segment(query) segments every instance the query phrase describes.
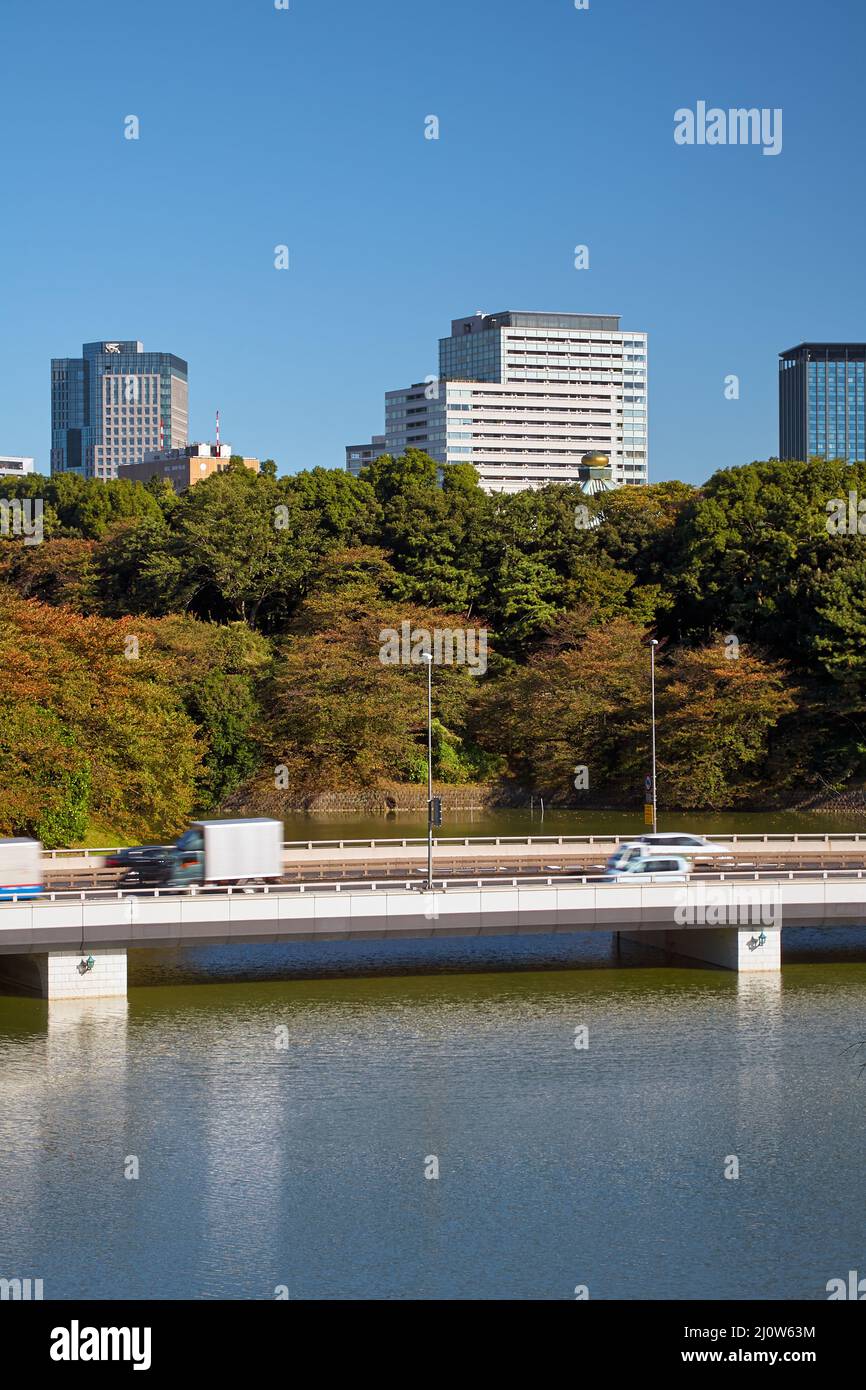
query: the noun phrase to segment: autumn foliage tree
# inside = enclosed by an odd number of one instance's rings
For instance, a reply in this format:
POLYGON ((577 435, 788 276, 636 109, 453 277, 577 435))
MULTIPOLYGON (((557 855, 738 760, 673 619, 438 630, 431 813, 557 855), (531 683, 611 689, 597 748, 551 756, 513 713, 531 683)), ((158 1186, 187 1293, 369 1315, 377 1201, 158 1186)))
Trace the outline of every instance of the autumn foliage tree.
POLYGON ((727 644, 721 634, 704 648, 676 650, 660 662, 658 713, 659 743, 659 783, 667 803, 684 808, 725 809, 739 802, 766 798, 763 776, 773 745, 798 706, 798 691, 781 663, 770 661, 747 646, 727 644))
POLYGON ((282 477, 269 465, 259 477, 237 463, 177 495, 164 483, 99 482, 68 474, 0 480, 0 497, 43 503, 43 540, 33 545, 0 530, 0 750, 4 758, 0 834, 22 829, 54 843, 173 834, 189 816, 255 802, 285 769, 285 805, 298 794, 425 781, 427 770, 425 674, 421 664, 380 661, 383 631, 438 628, 488 634, 487 669, 437 665, 434 682, 433 773, 441 783, 495 782, 520 798, 535 790, 565 805, 639 805, 649 764, 649 639, 657 636, 659 799, 664 808, 785 805, 866 782, 866 542, 860 530, 827 527, 833 500, 866 495, 866 464, 770 460, 722 470, 697 489, 671 482, 587 496, 576 483, 489 496, 469 464, 443 465, 411 448, 400 457, 383 456, 354 477, 342 470, 315 468, 282 477))
POLYGON ((200 757, 193 721, 183 712, 171 690, 148 677, 137 662, 129 659, 118 624, 0 595, 0 668, 3 672, 4 698, 0 712, 0 753, 4 774, 0 829, 5 834, 32 834, 51 844, 80 841, 92 829, 115 835, 168 835, 181 825, 192 809, 200 757))
MULTIPOLYGON (((412 632, 467 628, 464 618, 398 603, 390 596, 398 577, 382 551, 358 547, 331 557, 297 615, 291 633, 277 647, 268 697, 268 738, 274 764, 287 768, 288 785, 304 792, 323 786, 368 787, 403 781, 423 781, 427 774, 426 721, 426 674, 423 665, 388 661, 388 634, 402 634, 405 623, 412 632)), ((434 685, 435 738, 433 775, 448 781, 471 781, 491 767, 491 761, 462 734, 478 680, 465 665, 438 665, 434 685)))
POLYGON ((625 618, 617 618, 602 627, 594 627, 590 613, 583 611, 558 624, 525 666, 510 668, 505 679, 491 687, 477 718, 478 736, 487 748, 501 748, 515 777, 525 785, 561 802, 574 800, 576 767, 587 768, 589 792, 603 786, 615 799, 634 794, 645 770, 649 716, 649 691, 646 678, 647 660, 645 631, 625 618))

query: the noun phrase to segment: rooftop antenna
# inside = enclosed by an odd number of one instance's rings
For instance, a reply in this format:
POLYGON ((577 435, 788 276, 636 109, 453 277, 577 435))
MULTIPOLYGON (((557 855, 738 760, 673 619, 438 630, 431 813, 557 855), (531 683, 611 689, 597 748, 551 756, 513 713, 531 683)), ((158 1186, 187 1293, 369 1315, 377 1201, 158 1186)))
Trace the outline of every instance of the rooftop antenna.
POLYGON ((220 413, 217 409, 216 416, 216 438, 217 456, 220 457, 220 413))

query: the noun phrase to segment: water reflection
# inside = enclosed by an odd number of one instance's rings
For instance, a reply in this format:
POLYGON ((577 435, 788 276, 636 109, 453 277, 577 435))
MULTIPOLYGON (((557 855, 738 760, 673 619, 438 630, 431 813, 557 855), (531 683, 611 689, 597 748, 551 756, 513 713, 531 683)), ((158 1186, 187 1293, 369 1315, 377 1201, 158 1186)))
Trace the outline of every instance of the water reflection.
POLYGON ((276 1010, 269 1028, 267 1007, 250 1014, 245 1008, 232 1019, 223 1015, 219 1038, 212 1042, 203 1058, 203 1105, 199 1116, 203 1194, 201 1293, 224 1298, 227 1279, 232 1286, 228 1296, 273 1297, 275 1288, 286 1283, 277 1246, 280 1206, 293 1185, 292 1167, 303 1148, 304 1107, 293 1086, 289 1031, 276 1010))
POLYGON ((827 1278, 863 1263, 863 1087, 843 1046, 861 1035, 866 1003, 866 964, 797 964, 777 976, 654 964, 601 969, 606 946, 595 938, 588 968, 563 968, 560 956, 506 956, 507 968, 471 971, 465 943, 451 943, 463 965, 454 973, 374 974, 333 973, 334 957, 325 948, 306 978, 223 979, 224 957, 200 953, 188 978, 170 956, 169 983, 131 989, 130 1000, 51 1004, 5 998, 0 1007, 0 1272, 45 1278, 47 1297, 268 1298, 284 1283, 293 1298, 571 1298, 576 1283, 588 1283, 592 1298, 823 1297, 827 1278), (141 1159, 137 1182, 122 1176, 127 1155, 141 1159), (439 1161, 439 1180, 424 1177, 430 1155, 439 1161), (725 1178, 725 1162, 735 1154, 740 1177, 725 1178), (574 1047, 577 1027, 588 1029, 588 1048, 574 1047))

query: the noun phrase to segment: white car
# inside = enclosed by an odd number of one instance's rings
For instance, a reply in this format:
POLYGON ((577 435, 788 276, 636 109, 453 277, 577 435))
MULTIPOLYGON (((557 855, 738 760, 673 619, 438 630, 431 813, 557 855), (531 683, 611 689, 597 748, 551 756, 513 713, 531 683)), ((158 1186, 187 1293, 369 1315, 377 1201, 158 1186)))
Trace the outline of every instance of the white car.
POLYGON ((652 852, 649 847, 638 841, 630 841, 621 844, 614 850, 607 860, 605 865, 606 871, 621 870, 628 864, 635 863, 648 857, 652 852))
POLYGON ((656 849, 665 849, 683 853, 690 853, 694 851, 706 850, 721 853, 731 853, 731 847, 718 844, 702 836, 683 832, 665 832, 640 835, 634 842, 650 846, 656 849))
MULTIPOLYGON (((649 883, 670 881, 686 883, 690 869, 688 861, 682 855, 666 854, 657 851, 644 854, 640 853, 626 857, 622 862, 614 862, 617 856, 612 856, 605 871, 605 880, 610 882, 649 883)), ((633 846, 628 848, 643 848, 633 846)))
POLYGON ((670 832, 665 834, 645 835, 619 845, 609 858, 606 865, 606 869, 622 868, 643 858, 667 852, 683 857, 697 864, 709 865, 735 863, 732 847, 716 844, 703 837, 679 832, 670 832))

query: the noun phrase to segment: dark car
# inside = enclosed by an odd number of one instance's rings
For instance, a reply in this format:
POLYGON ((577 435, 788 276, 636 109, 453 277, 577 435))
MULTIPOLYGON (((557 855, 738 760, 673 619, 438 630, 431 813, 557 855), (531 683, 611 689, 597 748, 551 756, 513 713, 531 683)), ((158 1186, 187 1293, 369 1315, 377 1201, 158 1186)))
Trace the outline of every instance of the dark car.
POLYGON ((173 865, 173 853, 171 847, 156 845, 147 845, 123 849, 105 858, 105 867, 122 869, 120 884, 147 887, 158 887, 168 882, 171 878, 173 865))

